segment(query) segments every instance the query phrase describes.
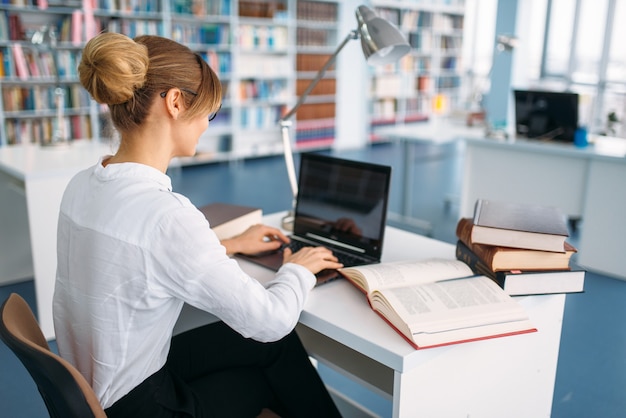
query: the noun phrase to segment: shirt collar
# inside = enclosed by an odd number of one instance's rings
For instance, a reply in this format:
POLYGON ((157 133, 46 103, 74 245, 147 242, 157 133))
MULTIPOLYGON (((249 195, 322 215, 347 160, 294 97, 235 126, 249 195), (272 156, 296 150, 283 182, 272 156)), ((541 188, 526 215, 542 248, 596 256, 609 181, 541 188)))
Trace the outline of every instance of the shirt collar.
POLYGON ((100 158, 95 168, 94 172, 101 180, 106 181, 114 180, 120 178, 133 177, 137 178, 141 177, 155 182, 168 191, 172 191, 171 177, 153 167, 143 164, 131 162, 109 164, 105 167, 103 163, 104 160, 111 157, 110 155, 105 155, 100 158))

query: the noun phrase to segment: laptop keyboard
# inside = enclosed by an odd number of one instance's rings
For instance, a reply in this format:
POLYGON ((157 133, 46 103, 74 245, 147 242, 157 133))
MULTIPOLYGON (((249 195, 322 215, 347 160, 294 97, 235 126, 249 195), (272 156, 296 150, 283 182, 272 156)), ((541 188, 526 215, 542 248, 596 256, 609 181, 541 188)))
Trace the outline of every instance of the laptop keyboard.
MULTIPOLYGON (((366 264, 370 264, 372 262, 364 257, 360 257, 357 255, 341 252, 337 250, 332 250, 334 255, 338 258, 339 262, 343 264, 346 267, 348 267, 366 264)), ((304 242, 295 240, 291 240, 289 247, 294 253, 304 247, 311 246, 311 245, 304 242)))

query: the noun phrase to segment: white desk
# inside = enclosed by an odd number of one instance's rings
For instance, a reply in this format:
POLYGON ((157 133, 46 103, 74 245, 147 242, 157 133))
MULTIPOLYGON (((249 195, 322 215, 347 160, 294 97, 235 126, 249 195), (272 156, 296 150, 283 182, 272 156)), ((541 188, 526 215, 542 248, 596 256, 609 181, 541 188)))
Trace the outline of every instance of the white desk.
MULTIPOLYGON (((299 331, 312 355, 332 367, 363 383, 392 400, 393 412, 389 415, 410 417, 419 412, 424 416, 465 417, 470 416, 493 417, 525 417, 550 416, 565 296, 561 295, 521 298, 539 332, 535 333, 441 348, 418 351, 414 350, 370 309, 361 293, 346 281, 335 281, 316 289, 311 295, 302 314, 299 331)), ((56 226, 61 195, 68 181, 77 171, 94 163, 99 156, 113 151, 107 145, 74 143, 69 149, 42 149, 35 147, 0 147, 0 171, 7 181, 6 194, 13 194, 10 200, 24 209, 16 213, 7 211, 3 195, 1 214, 29 226, 32 253, 38 313, 41 325, 47 338, 53 338, 52 311, 52 295, 56 265, 56 226)), ((454 246, 389 227, 382 260, 391 260, 437 256, 453 257, 454 246)), ((210 319, 209 315, 186 308, 178 330, 210 319)), ((272 276, 268 270, 243 262, 245 269, 261 280, 267 280, 272 276)), ((15 238, 1 230, 2 249, 9 247, 15 238)), ((282 213, 266 218, 267 222, 279 225, 282 213)))
MULTIPOLYGON (((565 295, 558 295, 517 298, 526 309, 539 331, 535 333, 416 351, 370 309, 363 294, 345 280, 338 280, 314 289, 307 301, 298 326, 298 331, 307 349, 313 357, 391 400, 393 407, 388 416, 399 417, 459 417, 506 418, 549 417, 551 410, 561 331, 565 295)), ((382 261, 435 257, 454 257, 454 246, 388 226, 382 261)), ((213 320, 211 316, 187 306, 176 328, 178 332, 213 320)), ((270 271, 242 260, 242 267, 261 281, 269 280, 273 275, 270 271)), ((267 224, 279 225, 282 213, 264 217, 267 224)))
POLYGON ((478 126, 467 126, 466 121, 458 118, 438 117, 433 117, 427 121, 387 127, 377 128, 374 133, 378 136, 402 141, 415 142, 422 142, 436 144, 442 144, 468 138, 484 138, 486 134, 485 128, 478 126))
POLYGON ((77 141, 68 146, 56 148, 44 148, 33 145, 8 146, 0 147, 0 284, 7 283, 34 277, 38 318, 45 336, 49 339, 54 337, 52 314, 52 299, 56 270, 56 234, 59 210, 62 194, 72 176, 79 171, 94 164, 100 156, 114 151, 111 146, 97 143, 77 141))
POLYGON ((577 263, 587 268, 626 280, 626 269, 623 258, 626 253, 626 223, 623 218, 626 211, 626 188, 623 183, 626 178, 626 139, 597 137, 595 145, 577 149, 574 145, 525 140, 503 141, 483 139, 466 139, 465 163, 461 205, 461 216, 471 216, 477 198, 498 199, 556 206, 568 215, 582 220, 579 236, 577 263))

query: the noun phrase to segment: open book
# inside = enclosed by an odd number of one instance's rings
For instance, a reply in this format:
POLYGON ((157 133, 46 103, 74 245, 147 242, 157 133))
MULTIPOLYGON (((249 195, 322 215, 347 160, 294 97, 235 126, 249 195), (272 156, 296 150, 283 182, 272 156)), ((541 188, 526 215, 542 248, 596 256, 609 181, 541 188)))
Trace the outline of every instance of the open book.
POLYGON ((366 294, 370 306, 415 348, 425 348, 536 331, 523 308, 487 276, 474 276, 472 270, 463 262, 452 259, 429 259, 421 261, 392 262, 339 269, 340 273, 366 294))

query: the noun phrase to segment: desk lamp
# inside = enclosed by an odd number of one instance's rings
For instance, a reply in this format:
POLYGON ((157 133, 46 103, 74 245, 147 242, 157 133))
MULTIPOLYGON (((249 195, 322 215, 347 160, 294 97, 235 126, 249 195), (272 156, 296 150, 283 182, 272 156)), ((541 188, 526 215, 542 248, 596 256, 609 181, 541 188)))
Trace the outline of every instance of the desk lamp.
MULTIPOLYGON (((361 4, 355 11, 358 26, 348 34, 329 58, 299 98, 295 105, 279 120, 282 135, 284 156, 289 180, 293 196, 292 207, 296 200, 298 189, 289 130, 291 123, 290 119, 296 112, 333 63, 338 55, 347 43, 351 40, 361 39, 362 50, 368 64, 373 65, 382 65, 395 62, 410 51, 410 46, 398 28, 390 22, 380 17, 371 9, 361 4)), ((293 230, 293 206, 291 211, 283 218, 282 227, 287 230, 293 230)))

